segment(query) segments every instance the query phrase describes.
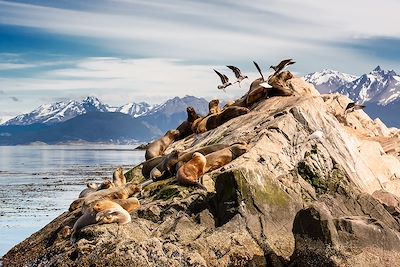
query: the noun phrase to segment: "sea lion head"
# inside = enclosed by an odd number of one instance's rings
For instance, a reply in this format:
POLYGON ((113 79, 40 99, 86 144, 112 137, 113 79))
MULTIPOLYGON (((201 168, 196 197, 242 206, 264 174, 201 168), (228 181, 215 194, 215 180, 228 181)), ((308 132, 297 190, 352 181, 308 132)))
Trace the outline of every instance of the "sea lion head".
POLYGON ((189 106, 188 108, 187 106, 187 121, 192 122, 199 117, 197 113, 196 112, 193 107, 189 106))
POLYGON ((234 157, 232 158, 236 158, 240 156, 248 151, 248 146, 244 144, 233 144, 229 149, 234 157))
POLYGON ((166 136, 167 136, 172 139, 175 139, 179 137, 180 133, 180 131, 178 130, 169 130, 168 132, 167 130, 166 136))
POLYGON ((107 189, 115 187, 114 183, 110 180, 106 179, 108 180, 106 180, 100 185, 99 189, 107 189))
POLYGON ((95 183, 91 183, 93 182, 89 183, 86 184, 88 188, 91 188, 97 190, 98 189, 98 185, 95 183))

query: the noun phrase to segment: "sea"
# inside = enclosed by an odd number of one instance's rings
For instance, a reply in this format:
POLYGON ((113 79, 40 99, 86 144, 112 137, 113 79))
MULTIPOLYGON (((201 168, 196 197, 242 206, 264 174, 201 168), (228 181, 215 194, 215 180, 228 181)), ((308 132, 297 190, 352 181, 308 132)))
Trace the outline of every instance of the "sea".
POLYGON ((0 257, 14 246, 45 226, 63 212, 67 211, 71 202, 76 199, 81 191, 86 188, 86 183, 91 182, 101 183, 105 179, 111 179, 113 171, 120 165, 126 171, 144 160, 144 151, 134 150, 137 145, 80 144, 78 145, 42 145, 20 146, 0 146, 0 257))

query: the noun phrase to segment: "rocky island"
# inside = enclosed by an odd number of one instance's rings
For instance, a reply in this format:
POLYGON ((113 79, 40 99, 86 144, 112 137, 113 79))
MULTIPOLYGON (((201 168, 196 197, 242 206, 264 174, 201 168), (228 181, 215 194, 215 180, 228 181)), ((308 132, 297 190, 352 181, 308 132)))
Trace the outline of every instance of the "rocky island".
MULTIPOLYGON (((170 145, 164 153, 169 154, 173 149, 184 150, 215 144, 230 144, 244 141, 248 146, 248 151, 224 166, 203 175, 202 180, 208 191, 176 184, 174 177, 150 183, 137 194, 141 207, 131 214, 132 221, 123 225, 114 224, 90 225, 81 229, 74 244, 62 232, 65 226, 73 226, 82 211, 65 212, 42 229, 11 249, 3 258, 3 266, 395 266, 399 264, 400 248, 400 134, 397 129, 389 129, 378 120, 372 121, 361 109, 344 115, 344 109, 351 100, 341 95, 321 95, 309 84, 298 78, 291 78, 285 83, 295 94, 288 96, 275 96, 253 103, 248 113, 232 119, 209 131, 191 135, 170 145)), ((141 164, 124 173, 128 182, 141 183, 147 180, 141 174, 141 164)))

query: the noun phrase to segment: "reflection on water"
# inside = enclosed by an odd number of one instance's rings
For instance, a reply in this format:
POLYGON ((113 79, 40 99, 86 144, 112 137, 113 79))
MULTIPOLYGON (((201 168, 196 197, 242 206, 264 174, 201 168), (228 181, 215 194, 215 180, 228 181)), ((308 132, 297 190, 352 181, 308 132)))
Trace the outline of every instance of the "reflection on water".
POLYGON ((80 191, 84 189, 87 182, 100 182, 104 179, 112 177, 112 172, 121 165, 126 171, 144 159, 144 151, 132 151, 135 146, 127 145, 63 145, 45 146, 26 146, 0 147, 0 255, 4 255, 13 246, 26 238, 31 234, 40 229, 60 214, 68 209, 70 203, 78 197, 80 191))

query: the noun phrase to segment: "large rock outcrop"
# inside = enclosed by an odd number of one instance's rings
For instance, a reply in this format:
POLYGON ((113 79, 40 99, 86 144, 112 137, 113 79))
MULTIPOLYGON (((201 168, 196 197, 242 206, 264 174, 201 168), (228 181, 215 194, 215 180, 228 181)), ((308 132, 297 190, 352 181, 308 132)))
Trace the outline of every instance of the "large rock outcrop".
MULTIPOLYGON (((199 266, 397 266, 400 253, 400 190, 399 133, 394 129, 389 129, 379 121, 373 121, 362 111, 353 112, 344 117, 344 109, 350 100, 340 95, 321 95, 310 85, 297 78, 288 81, 288 86, 295 91, 295 96, 273 97, 256 103, 248 114, 235 118, 212 130, 202 134, 190 136, 173 144, 167 151, 197 147, 218 143, 229 144, 242 141, 249 143, 249 151, 223 167, 205 175, 202 180, 208 192, 176 185, 173 178, 153 183, 143 189, 139 197, 142 205, 139 211, 132 215, 132 222, 126 225, 93 225, 82 229, 75 245, 62 236, 61 230, 64 225, 72 225, 78 214, 66 212, 42 229, 9 251, 3 259, 6 266, 199 266)), ((139 165, 126 174, 128 180, 143 182, 139 165)))

